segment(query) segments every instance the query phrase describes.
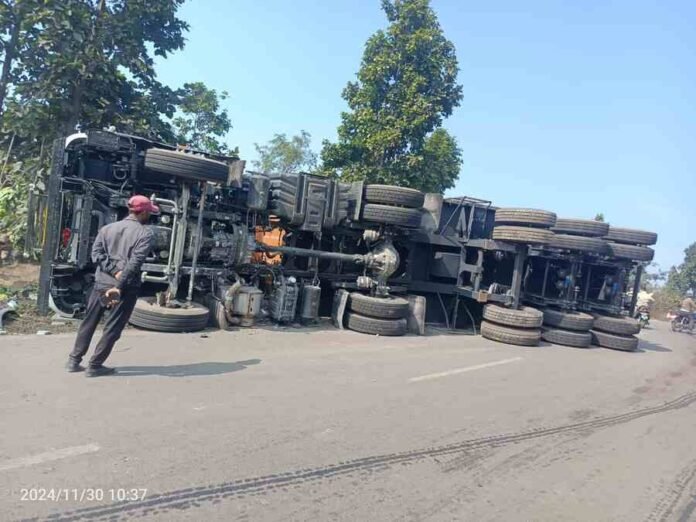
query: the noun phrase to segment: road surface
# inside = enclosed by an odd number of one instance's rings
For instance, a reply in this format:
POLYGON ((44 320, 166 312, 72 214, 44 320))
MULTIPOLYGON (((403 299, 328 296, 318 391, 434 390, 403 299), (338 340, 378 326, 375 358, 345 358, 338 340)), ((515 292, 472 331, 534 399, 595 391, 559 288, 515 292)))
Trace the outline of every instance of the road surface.
POLYGON ((92 379, 62 370, 72 339, 71 335, 0 337, 0 511, 2 520, 128 520, 351 520, 472 520, 684 521, 696 518, 696 337, 669 332, 667 323, 656 322, 641 334, 640 352, 627 353, 598 348, 586 350, 547 345, 531 348, 509 346, 466 335, 380 338, 329 329, 263 329, 176 335, 127 330, 109 362, 122 370, 118 376, 92 379))

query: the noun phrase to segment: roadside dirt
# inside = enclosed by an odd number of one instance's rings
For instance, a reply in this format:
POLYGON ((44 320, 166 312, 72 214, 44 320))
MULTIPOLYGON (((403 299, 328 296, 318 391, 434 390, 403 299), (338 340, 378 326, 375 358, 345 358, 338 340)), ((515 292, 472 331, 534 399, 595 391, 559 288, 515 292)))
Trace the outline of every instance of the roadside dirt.
POLYGON ((43 330, 52 333, 63 333, 75 331, 77 322, 55 321, 52 317, 39 314, 36 304, 36 296, 38 285, 39 266, 34 264, 0 265, 0 309, 4 308, 10 301, 15 301, 18 306, 15 312, 6 314, 2 321, 6 334, 33 334, 43 330))
POLYGON ((40 268, 38 264, 14 264, 10 265, 0 265, 0 287, 12 288, 20 290, 25 287, 38 284, 38 280, 40 268))

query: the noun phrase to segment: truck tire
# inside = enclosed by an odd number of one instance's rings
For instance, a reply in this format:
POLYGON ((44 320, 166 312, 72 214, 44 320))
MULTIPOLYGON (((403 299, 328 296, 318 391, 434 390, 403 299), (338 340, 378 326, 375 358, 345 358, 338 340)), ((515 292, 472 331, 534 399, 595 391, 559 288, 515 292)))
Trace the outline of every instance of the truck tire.
POLYGON ((558 218, 552 230, 557 233, 591 237, 603 237, 607 235, 610 227, 608 223, 591 220, 578 219, 558 218))
POLYGON ((617 350, 628 351, 635 351, 638 346, 638 338, 632 335, 625 336, 608 333, 596 330, 591 331, 593 345, 594 344, 603 347, 617 350))
POLYGON ((553 327, 560 328, 566 330, 572 330, 584 332, 588 331, 593 328, 594 321, 594 317, 588 314, 580 312, 566 312, 549 308, 543 310, 544 324, 553 327))
POLYGON ((498 208, 495 212, 495 224, 523 225, 547 228, 555 225, 557 217, 555 213, 543 210, 523 208, 498 208))
POLYGON ((581 331, 573 331, 555 328, 542 328, 541 338, 546 341, 551 343, 582 348, 586 348, 589 347, 592 341, 592 336, 589 331, 579 332, 581 331))
POLYGON ((407 331, 407 320, 403 318, 397 319, 381 319, 365 316, 350 312, 347 315, 347 327, 354 331, 368 334, 386 336, 403 336, 407 331))
POLYGON ((489 321, 500 325, 525 328, 537 328, 542 325, 543 317, 543 313, 535 308, 529 307, 522 307, 519 309, 512 309, 503 307, 498 305, 489 304, 484 306, 483 313, 483 318, 489 321))
POLYGON ((422 208, 424 201, 425 194, 418 190, 410 188, 387 185, 371 184, 366 186, 365 191, 365 201, 369 203, 373 203, 399 206, 411 208, 422 208))
POLYGON ((639 321, 625 317, 617 317, 598 315, 596 315, 594 321, 593 329, 608 333, 623 335, 631 335, 639 333, 640 329, 640 325, 639 321))
POLYGON ((192 180, 223 183, 227 181, 229 169, 226 163, 178 151, 164 149, 152 148, 145 151, 145 158, 144 165, 145 169, 161 174, 170 175, 192 180))
POLYGON ((139 298, 129 320, 132 325, 146 329, 164 332, 191 332, 204 329, 208 325, 209 315, 209 309, 194 302, 190 308, 165 308, 155 304, 155 297, 139 298))
POLYGON ((554 233, 548 244, 549 248, 599 254, 606 254, 608 250, 607 243, 602 239, 594 237, 588 237, 554 233))
POLYGON ((541 338, 541 331, 538 329, 520 329, 503 326, 492 323, 483 320, 480 327, 481 334, 484 338, 508 344, 527 346, 537 346, 541 338))
POLYGON ((398 319, 407 317, 409 308, 409 304, 407 300, 399 297, 385 297, 387 298, 369 296, 358 292, 352 292, 350 295, 350 309, 360 315, 383 319, 398 319))
POLYGON ((651 261, 654 256, 654 250, 646 246, 640 246, 623 244, 611 242, 607 242, 608 253, 611 257, 618 258, 627 259, 635 261, 651 261))
POLYGON ((545 245, 553 238, 553 233, 548 230, 544 229, 519 226, 497 226, 493 228, 492 239, 497 240, 529 244, 545 245))
POLYGON ((633 245, 654 245, 657 241, 657 233, 641 230, 609 226, 610 227, 605 239, 618 243, 633 245))
POLYGON ((422 211, 419 209, 399 207, 387 205, 369 203, 364 205, 362 212, 362 220, 371 222, 415 228, 420 227, 422 211))

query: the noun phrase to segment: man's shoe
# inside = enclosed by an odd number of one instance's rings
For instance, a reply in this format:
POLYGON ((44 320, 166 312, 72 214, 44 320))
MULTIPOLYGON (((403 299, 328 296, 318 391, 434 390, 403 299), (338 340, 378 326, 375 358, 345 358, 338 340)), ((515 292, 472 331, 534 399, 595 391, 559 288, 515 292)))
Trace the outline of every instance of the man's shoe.
POLYGON ((80 372, 85 370, 85 368, 79 364, 79 363, 70 359, 66 364, 65 367, 68 372, 73 373, 80 372))
POLYGON ((86 372, 86 377, 95 377, 112 375, 116 373, 116 369, 103 366, 99 366, 97 367, 89 367, 86 372))

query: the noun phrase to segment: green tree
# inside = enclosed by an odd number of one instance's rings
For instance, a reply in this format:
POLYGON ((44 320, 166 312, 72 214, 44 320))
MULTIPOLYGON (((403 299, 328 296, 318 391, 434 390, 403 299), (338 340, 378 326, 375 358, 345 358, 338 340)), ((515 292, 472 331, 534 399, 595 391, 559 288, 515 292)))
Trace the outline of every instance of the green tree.
POLYGON ((669 273, 667 281, 667 288, 678 293, 683 294, 689 291, 696 293, 696 243, 693 243, 684 250, 685 257, 683 262, 677 267, 672 267, 669 273))
POLYGON ((342 114, 337 143, 324 142, 322 151, 323 169, 346 180, 366 179, 371 182, 380 182, 438 191, 452 187, 457 177, 461 160, 461 153, 454 139, 440 126, 462 100, 462 88, 457 82, 458 65, 454 45, 446 39, 428 0, 381 0, 389 23, 388 29, 376 32, 367 42, 356 82, 349 82, 342 94, 350 110, 342 114))
POLYGON ((605 222, 605 218, 603 213, 599 212, 601 213, 597 213, 594 218, 594 221, 601 222, 605 222))
POLYGON ((311 135, 303 130, 298 134, 288 139, 285 134, 277 134, 265 145, 254 144, 259 158, 253 162, 254 167, 264 172, 284 174, 303 171, 315 171, 317 164, 317 156, 311 149, 311 135))
POLYGON ((176 102, 175 94, 157 81, 154 66, 154 56, 166 56, 184 45, 183 33, 189 26, 175 15, 183 0, 37 0, 32 10, 21 11, 27 0, 5 1, 14 8, 14 16, 2 16, 4 34, 19 26, 12 62, 7 60, 7 49, 3 67, 10 67, 4 84, 0 83, 0 91, 11 92, 11 96, 6 99, 2 130, 20 136, 25 142, 40 137, 49 139, 61 133, 72 132, 78 123, 84 128, 100 128, 112 124, 121 130, 142 133, 168 130, 159 116, 173 116, 176 102), (16 23, 19 12, 24 13, 20 25, 16 23))
MULTIPOLYGON (((183 0, 0 0, 0 163, 0 228, 11 231, 14 241, 21 239, 28 185, 46 172, 51 141, 60 135, 73 132, 78 124, 83 129, 113 127, 120 131, 147 136, 173 143, 177 137, 172 126, 173 118, 195 113, 196 95, 207 90, 200 84, 188 84, 179 90, 173 90, 157 80, 154 64, 155 56, 165 57, 183 47, 187 24, 176 16, 183 0)), ((218 119, 205 128, 212 136, 211 142, 196 129, 195 141, 208 150, 218 149, 215 139, 220 126, 230 128, 226 111, 222 120, 218 119)))
POLYGON ((202 82, 186 83, 178 92, 179 100, 179 115, 173 119, 174 130, 177 142, 204 151, 221 154, 229 152, 229 148, 222 140, 231 128, 231 124, 227 110, 221 108, 221 103, 228 98, 228 94, 225 90, 218 94, 216 90, 207 88, 202 82))
POLYGON ((31 27, 31 13, 40 6, 39 0, 0 0, 0 54, 2 61, 2 67, 0 71, 0 115, 2 115, 9 86, 13 83, 16 77, 16 63, 22 52, 22 48, 27 38, 28 31, 31 27))

